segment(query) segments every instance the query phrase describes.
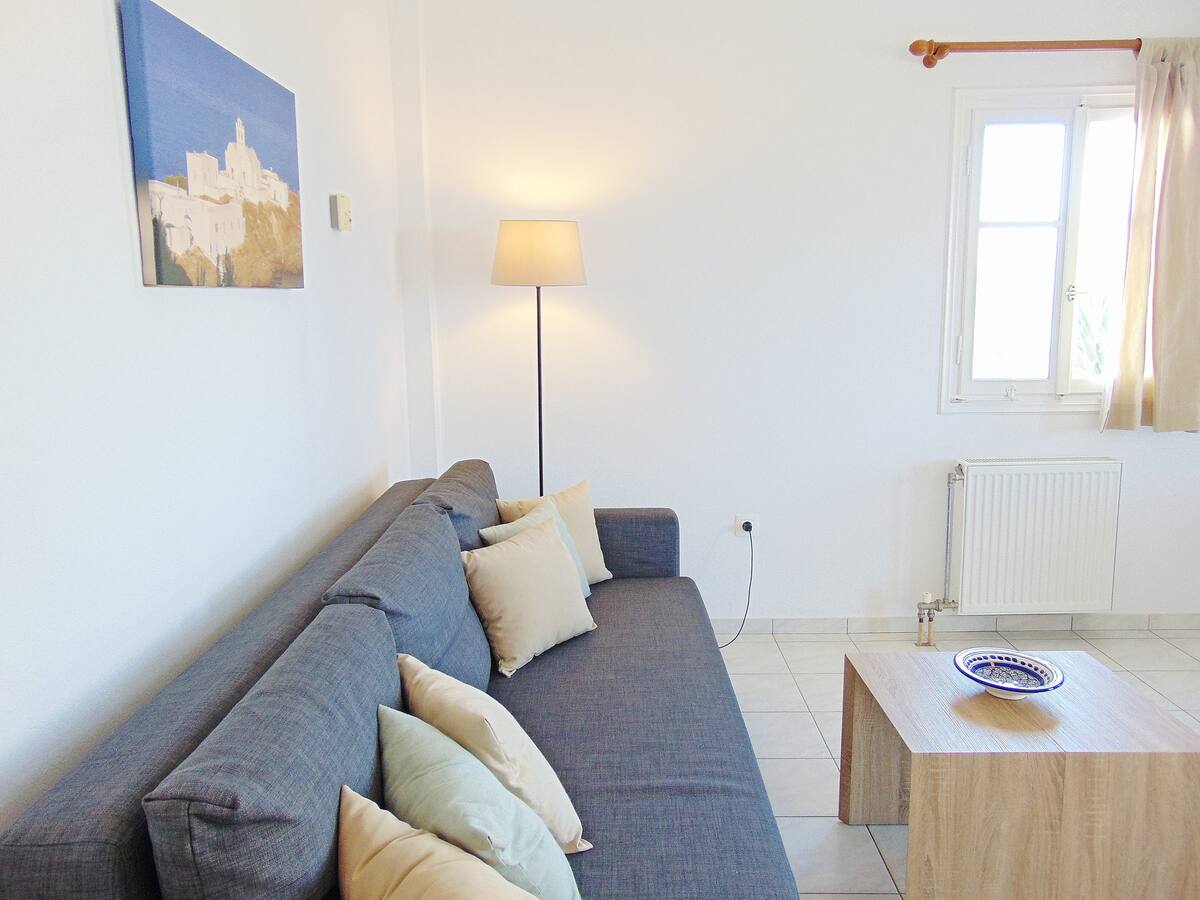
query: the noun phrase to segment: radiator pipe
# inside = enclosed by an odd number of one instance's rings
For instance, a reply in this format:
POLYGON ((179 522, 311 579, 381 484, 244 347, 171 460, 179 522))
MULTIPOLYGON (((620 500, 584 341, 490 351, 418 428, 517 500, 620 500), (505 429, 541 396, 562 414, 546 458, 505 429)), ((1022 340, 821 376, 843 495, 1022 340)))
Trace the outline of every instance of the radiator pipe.
POLYGON ((944 576, 943 591, 941 598, 934 600, 931 593, 925 592, 921 602, 917 603, 918 625, 916 646, 933 646, 936 640, 934 618, 936 613, 948 608, 957 608, 958 602, 949 598, 951 577, 954 504, 954 486, 964 478, 960 465, 947 475, 946 527, 944 576))
POLYGON ((947 474, 947 488, 944 577, 942 600, 948 604, 950 593, 952 542, 954 506, 954 486, 963 479, 960 466, 956 466, 955 470, 947 474))

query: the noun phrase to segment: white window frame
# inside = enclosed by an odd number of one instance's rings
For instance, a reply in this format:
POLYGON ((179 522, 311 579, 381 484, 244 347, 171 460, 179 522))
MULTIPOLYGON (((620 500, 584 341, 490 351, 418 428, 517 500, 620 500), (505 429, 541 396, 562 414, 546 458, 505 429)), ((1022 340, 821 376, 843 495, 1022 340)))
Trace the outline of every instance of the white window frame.
POLYGON ((1072 330, 1074 318, 1069 300, 1068 273, 1074 273, 1077 247, 1078 211, 1083 159, 1082 146, 1088 123, 1132 107, 1134 96, 1132 86, 1103 86, 1097 87, 960 90, 955 93, 954 141, 939 412, 947 413, 1014 412, 1089 412, 1100 408, 1102 385, 1071 379, 1072 330), (1059 227, 1059 265, 1056 278, 1049 377, 1043 380, 972 380, 969 373, 973 335, 975 256, 978 228, 978 210, 981 164, 972 157, 978 155, 985 125, 1003 121, 1062 122, 1066 127, 1062 208, 1057 222, 1047 224, 1059 227))

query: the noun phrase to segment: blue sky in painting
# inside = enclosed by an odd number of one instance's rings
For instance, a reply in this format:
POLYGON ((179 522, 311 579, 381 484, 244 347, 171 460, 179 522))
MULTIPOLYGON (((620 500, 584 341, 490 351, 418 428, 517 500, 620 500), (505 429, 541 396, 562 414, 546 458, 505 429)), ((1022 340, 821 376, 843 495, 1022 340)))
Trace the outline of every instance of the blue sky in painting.
POLYGON ((282 177, 292 190, 299 191, 295 106, 295 95, 247 63, 148 0, 122 0, 127 76, 130 83, 130 111, 138 176, 161 180, 170 175, 186 174, 186 151, 205 151, 216 157, 223 168, 225 145, 235 140, 235 119, 240 116, 246 125, 246 143, 255 149, 262 164, 282 177))

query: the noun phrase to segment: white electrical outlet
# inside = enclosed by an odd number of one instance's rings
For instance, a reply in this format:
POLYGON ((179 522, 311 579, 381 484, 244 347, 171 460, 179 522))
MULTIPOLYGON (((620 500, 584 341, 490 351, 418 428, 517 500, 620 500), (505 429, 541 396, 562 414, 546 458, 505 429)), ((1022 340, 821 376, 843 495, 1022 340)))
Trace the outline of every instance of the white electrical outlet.
POLYGON ((740 533, 743 531, 743 523, 750 522, 754 529, 760 529, 760 523, 758 514, 738 514, 735 518, 734 531, 740 533))
POLYGON ((352 231, 352 219, 349 196, 339 193, 330 196, 330 205, 331 225, 334 230, 341 231, 352 231))

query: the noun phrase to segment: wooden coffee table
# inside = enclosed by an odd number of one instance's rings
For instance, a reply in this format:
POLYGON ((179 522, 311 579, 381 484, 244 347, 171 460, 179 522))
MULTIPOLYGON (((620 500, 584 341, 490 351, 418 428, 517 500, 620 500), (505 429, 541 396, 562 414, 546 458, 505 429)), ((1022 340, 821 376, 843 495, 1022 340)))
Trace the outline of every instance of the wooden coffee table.
POLYGON ((839 818, 847 824, 908 824, 907 899, 1038 900, 1170 900, 1200 897, 1200 736, 1157 707, 1087 653, 1037 652, 1063 669, 1067 680, 1060 689, 1015 702, 992 697, 954 669, 951 652, 851 653, 845 661, 839 818))

